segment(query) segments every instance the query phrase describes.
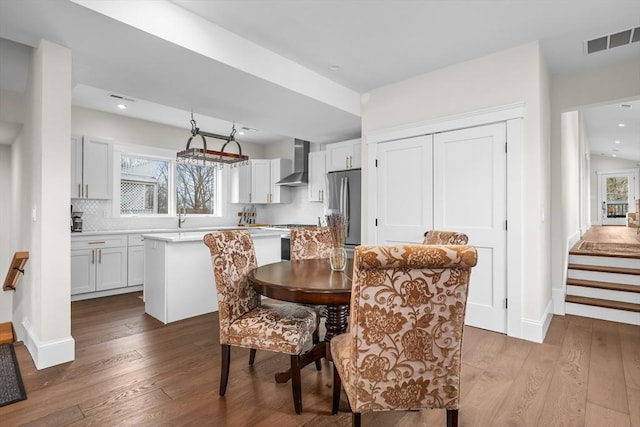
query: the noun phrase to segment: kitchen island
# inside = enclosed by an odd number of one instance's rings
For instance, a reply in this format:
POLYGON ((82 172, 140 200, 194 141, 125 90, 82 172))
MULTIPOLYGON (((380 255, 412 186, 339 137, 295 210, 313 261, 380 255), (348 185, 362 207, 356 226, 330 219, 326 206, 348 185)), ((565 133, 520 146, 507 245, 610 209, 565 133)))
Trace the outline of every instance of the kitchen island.
MULTIPOLYGON (((203 242, 204 235, 217 230, 191 231, 143 234, 144 242, 144 296, 146 313, 163 322, 168 323, 218 310, 218 304, 210 252, 203 242)), ((258 228, 247 228, 253 239, 258 266, 280 261, 280 232, 258 228)))

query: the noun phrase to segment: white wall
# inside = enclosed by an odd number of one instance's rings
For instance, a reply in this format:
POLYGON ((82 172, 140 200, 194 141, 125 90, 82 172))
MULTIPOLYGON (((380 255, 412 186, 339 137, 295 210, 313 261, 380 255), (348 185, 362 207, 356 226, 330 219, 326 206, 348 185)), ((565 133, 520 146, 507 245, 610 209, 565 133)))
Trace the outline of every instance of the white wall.
POLYGON ((70 126, 71 54, 68 49, 42 40, 34 51, 28 87, 27 110, 23 133, 12 147, 12 250, 28 250, 30 255, 23 281, 14 294, 12 318, 18 339, 24 341, 38 369, 74 360, 74 342, 71 336, 70 323, 70 266, 69 216, 70 158, 69 146, 70 126))
MULTIPOLYGON (((571 174, 564 173, 565 168, 575 169, 576 162, 585 168, 589 161, 566 160, 570 163, 565 164, 565 159, 571 159, 576 153, 574 140, 562 140, 562 113, 577 110, 587 107, 636 98, 640 95, 640 59, 569 75, 554 76, 551 83, 551 182, 555 183, 551 188, 551 282, 553 289, 554 307, 559 308, 564 306, 564 281, 568 256, 567 249, 580 233, 580 222, 579 213, 576 209, 564 210, 563 194, 575 195, 584 184, 580 183, 581 174, 571 174)), ((592 171, 595 166, 591 164, 592 171)), ((592 217, 592 222, 596 220, 592 217)))
MULTIPOLYGON (((522 317, 536 323, 547 322, 551 293, 549 282, 549 223, 547 219, 549 210, 549 110, 548 97, 549 77, 537 42, 528 44, 439 70, 374 90, 363 96, 362 116, 364 137, 372 131, 391 128, 504 105, 523 102, 526 110, 523 126, 524 139, 518 168, 521 172, 522 180, 521 196, 522 216, 519 220, 523 225, 520 240, 522 247, 522 317)), ((363 150, 363 160, 368 154, 363 150)))
MULTIPOLYGON (((0 273, 1 281, 3 282, 13 255, 10 242, 11 210, 11 203, 6 202, 11 200, 11 177, 12 173, 11 164, 11 145, 0 145, 0 182, 4 184, 0 186, 0 226, 0 273)), ((0 290, 0 323, 9 322, 12 320, 12 313, 13 291, 8 291, 4 292, 0 290)))

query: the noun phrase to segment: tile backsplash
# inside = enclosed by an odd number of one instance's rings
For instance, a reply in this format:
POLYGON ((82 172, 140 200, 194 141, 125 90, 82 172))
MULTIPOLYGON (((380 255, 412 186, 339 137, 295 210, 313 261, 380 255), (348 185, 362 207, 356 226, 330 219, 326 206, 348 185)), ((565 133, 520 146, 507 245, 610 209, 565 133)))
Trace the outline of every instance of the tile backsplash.
MULTIPOLYGON (((177 221, 175 217, 162 217, 158 218, 140 217, 112 217, 112 200, 71 199, 73 211, 83 212, 83 231, 131 230, 136 229, 158 229, 177 228, 177 221)), ((291 203, 263 205, 259 204, 255 205, 257 213, 256 222, 272 224, 294 223, 298 224, 318 224, 318 217, 324 218, 324 207, 322 203, 308 201, 308 186, 290 187, 291 197, 291 203)), ((238 221, 237 212, 250 205, 228 204, 225 208, 226 215, 222 217, 209 217, 187 216, 187 221, 183 224, 184 228, 237 225, 238 221)))

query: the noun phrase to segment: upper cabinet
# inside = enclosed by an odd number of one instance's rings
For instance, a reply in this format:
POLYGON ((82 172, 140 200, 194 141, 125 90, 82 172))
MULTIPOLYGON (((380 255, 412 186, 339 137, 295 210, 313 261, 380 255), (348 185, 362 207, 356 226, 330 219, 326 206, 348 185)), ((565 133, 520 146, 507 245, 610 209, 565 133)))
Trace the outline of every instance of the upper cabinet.
POLYGON ((329 144, 325 145, 326 153, 326 172, 359 168, 361 167, 361 139, 354 139, 352 140, 329 144))
POLYGON ((289 188, 276 185, 276 183, 292 172, 292 163, 290 159, 250 159, 248 165, 239 166, 231 169, 230 177, 231 181, 230 186, 230 199, 231 203, 254 203, 258 204, 277 203, 290 203, 290 195, 289 188))
POLYGON ((320 202, 324 201, 325 189, 326 153, 325 151, 309 152, 308 173, 308 181, 309 201, 314 202, 320 202))
POLYGON ((111 188, 112 178, 112 144, 109 140, 85 136, 72 136, 71 141, 71 198, 98 199, 112 199, 112 194, 111 188))
POLYGON ((251 166, 248 162, 239 166, 233 166, 230 170, 230 203, 251 203, 251 166))

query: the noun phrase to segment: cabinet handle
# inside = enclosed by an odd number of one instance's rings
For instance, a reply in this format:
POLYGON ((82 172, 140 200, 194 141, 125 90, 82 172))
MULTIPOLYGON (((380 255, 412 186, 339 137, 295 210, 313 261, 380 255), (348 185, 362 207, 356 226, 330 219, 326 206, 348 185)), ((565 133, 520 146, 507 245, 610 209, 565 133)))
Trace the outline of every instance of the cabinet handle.
POLYGON ((345 161, 345 169, 348 169, 349 167, 349 156, 346 156, 345 161))
POLYGON ((252 195, 253 194, 249 193, 249 201, 251 204, 252 195))
POLYGON ((106 244, 106 241, 91 241, 93 242, 88 242, 89 245, 100 244, 106 244))
POLYGON ((91 260, 91 264, 95 264, 95 250, 92 250, 91 255, 92 253, 91 260))
POLYGON ((102 251, 100 248, 99 253, 99 259, 98 263, 101 264, 102 255, 102 251))
POLYGON ((349 169, 352 168, 352 156, 348 156, 348 161, 349 165, 348 167, 349 169))
POLYGON ((88 184, 86 184, 86 186, 85 197, 88 198, 89 196, 88 184))
POLYGON ((81 196, 81 184, 78 184, 77 195, 79 199, 81 196))

